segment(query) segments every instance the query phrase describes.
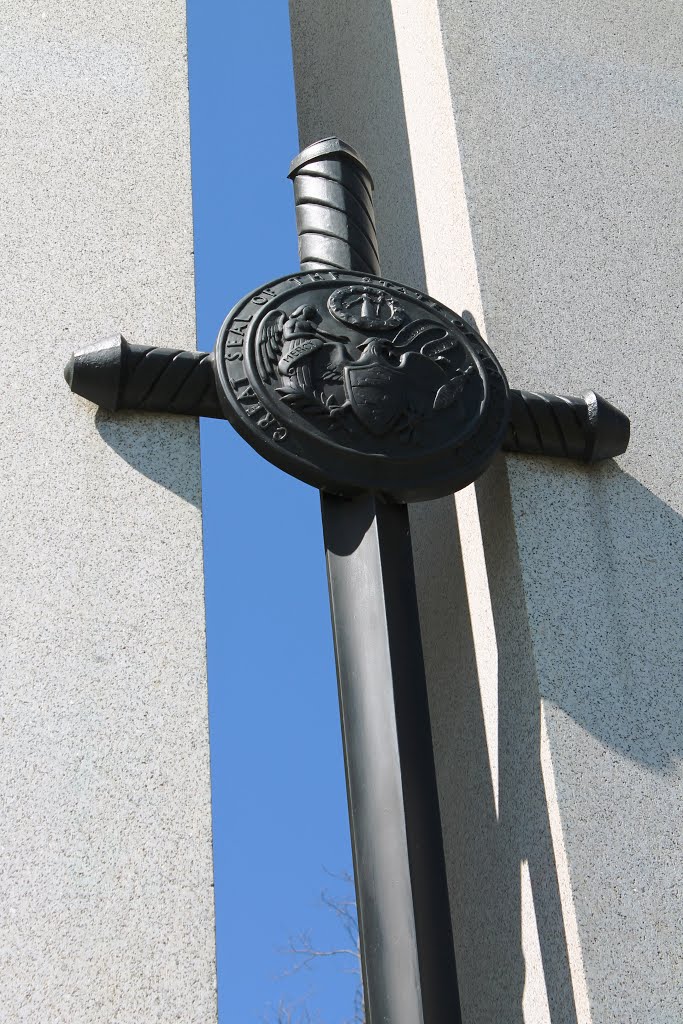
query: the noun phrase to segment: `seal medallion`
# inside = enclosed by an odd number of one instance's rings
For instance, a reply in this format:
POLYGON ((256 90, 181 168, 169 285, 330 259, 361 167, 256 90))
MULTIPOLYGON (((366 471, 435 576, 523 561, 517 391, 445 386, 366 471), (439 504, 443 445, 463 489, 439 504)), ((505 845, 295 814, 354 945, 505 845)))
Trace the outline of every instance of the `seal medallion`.
POLYGON ((216 360, 219 395, 226 417, 257 451, 280 468, 324 490, 347 496, 366 490, 396 502, 425 500, 449 494, 475 480, 500 446, 508 420, 508 391, 504 373, 485 342, 467 322, 442 304, 406 286, 354 272, 320 271, 300 273, 271 282, 243 299, 226 318, 217 341, 216 360))

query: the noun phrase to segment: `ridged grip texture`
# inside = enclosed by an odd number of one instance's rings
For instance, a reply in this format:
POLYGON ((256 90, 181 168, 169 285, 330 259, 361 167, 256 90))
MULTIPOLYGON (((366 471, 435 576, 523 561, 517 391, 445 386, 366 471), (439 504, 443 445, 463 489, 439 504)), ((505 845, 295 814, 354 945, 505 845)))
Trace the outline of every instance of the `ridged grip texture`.
POLYGON ((118 408, 175 413, 216 418, 223 418, 217 395, 214 371, 214 354, 166 348, 150 348, 123 342, 122 363, 118 408))
POLYGON ((338 268, 379 275, 380 269, 373 203, 373 181, 363 162, 351 147, 337 139, 326 139, 307 148, 293 161, 289 176, 293 180, 301 270, 338 268))
POLYGON ((626 451, 629 441, 630 425, 627 417, 595 392, 587 392, 583 398, 563 396, 519 390, 511 390, 510 422, 503 444, 504 451, 569 458, 591 462, 613 457, 626 451))

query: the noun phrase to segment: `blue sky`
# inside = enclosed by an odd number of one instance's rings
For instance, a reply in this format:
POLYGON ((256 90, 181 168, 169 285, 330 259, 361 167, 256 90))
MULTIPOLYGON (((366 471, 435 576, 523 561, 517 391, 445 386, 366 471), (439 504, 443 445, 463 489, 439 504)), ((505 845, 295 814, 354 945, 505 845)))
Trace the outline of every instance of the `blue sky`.
MULTIPOLYGON (((313 970, 283 978, 293 961, 282 952, 290 937, 308 930, 318 948, 335 948, 345 943, 336 917, 320 901, 320 891, 346 892, 328 873, 350 870, 351 858, 318 492, 284 475, 259 458, 226 423, 203 420, 201 424, 219 999, 220 1024, 262 1022, 280 999, 305 1000, 315 1020, 339 1024, 351 1015, 355 980, 339 957, 323 963, 313 970)), ((260 284, 298 269, 293 202, 286 169, 298 149, 287 0, 254 0, 249 4, 211 0, 188 0, 188 30, 198 347, 212 349, 221 322, 237 299, 260 284)))

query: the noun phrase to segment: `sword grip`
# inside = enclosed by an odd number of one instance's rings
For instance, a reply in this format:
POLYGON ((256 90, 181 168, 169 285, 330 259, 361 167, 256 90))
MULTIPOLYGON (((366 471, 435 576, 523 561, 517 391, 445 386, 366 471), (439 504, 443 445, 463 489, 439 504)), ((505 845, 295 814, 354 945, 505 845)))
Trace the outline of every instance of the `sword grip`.
POLYGON ((504 451, 578 459, 590 463, 614 457, 625 452, 629 443, 630 422, 627 416, 596 393, 589 391, 581 398, 532 392, 523 390, 511 390, 510 422, 502 445, 504 451))
POLYGON ((351 146, 334 137, 316 142, 302 151, 292 162, 289 173, 294 189, 301 270, 328 269, 355 270, 378 276, 380 269, 373 203, 373 180, 363 161, 351 146))
POLYGON ((124 409, 182 414, 218 418, 224 418, 218 400, 214 371, 214 355, 210 353, 135 345, 131 345, 122 336, 116 336, 75 353, 65 368, 65 377, 72 391, 104 408, 114 411, 124 409))

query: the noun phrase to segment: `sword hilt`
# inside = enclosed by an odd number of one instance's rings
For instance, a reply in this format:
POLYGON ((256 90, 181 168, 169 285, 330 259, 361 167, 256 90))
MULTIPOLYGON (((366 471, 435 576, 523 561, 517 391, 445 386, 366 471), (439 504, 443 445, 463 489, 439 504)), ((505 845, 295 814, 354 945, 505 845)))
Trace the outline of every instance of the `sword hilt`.
POLYGON ((223 418, 217 394, 214 370, 214 354, 210 353, 129 344, 123 337, 117 335, 74 353, 65 368, 64 375, 72 391, 111 411, 125 409, 182 414, 218 418, 223 418))
POLYGON ((380 274, 380 269, 373 203, 373 180, 363 161, 353 148, 335 137, 317 142, 303 150, 292 162, 289 173, 294 185, 300 263, 302 271, 335 268, 365 272, 376 276, 380 274))

